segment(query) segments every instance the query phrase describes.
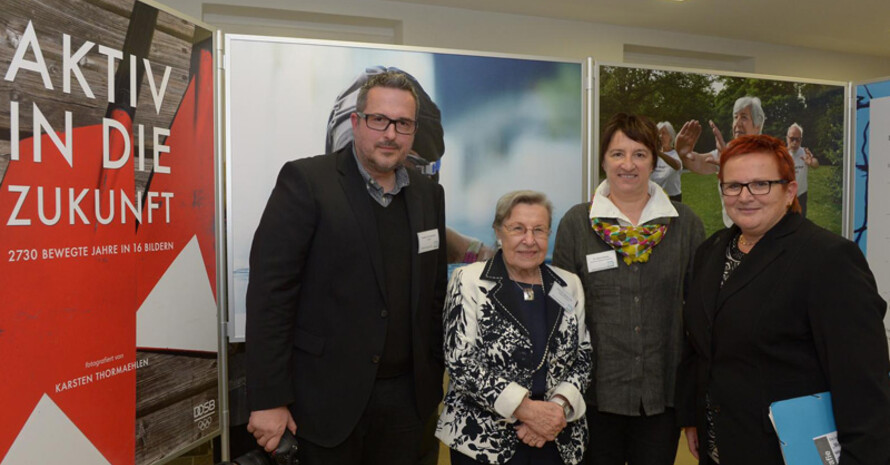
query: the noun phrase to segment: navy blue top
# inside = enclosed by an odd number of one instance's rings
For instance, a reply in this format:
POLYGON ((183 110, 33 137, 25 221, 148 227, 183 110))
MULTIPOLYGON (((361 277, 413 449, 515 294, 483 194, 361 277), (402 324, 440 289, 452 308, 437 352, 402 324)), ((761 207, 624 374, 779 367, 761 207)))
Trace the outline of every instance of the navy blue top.
MULTIPOLYGON (((546 295, 545 297, 542 285, 533 285, 535 297, 533 301, 525 301, 522 290, 518 287, 528 288, 528 284, 521 284, 512 287, 516 299, 519 303, 521 317, 531 336, 532 347, 531 368, 537 367, 544 355, 547 341, 546 295)), ((531 397, 538 399, 542 398, 546 392, 546 380, 547 364, 545 363, 533 375, 532 380, 531 397)))

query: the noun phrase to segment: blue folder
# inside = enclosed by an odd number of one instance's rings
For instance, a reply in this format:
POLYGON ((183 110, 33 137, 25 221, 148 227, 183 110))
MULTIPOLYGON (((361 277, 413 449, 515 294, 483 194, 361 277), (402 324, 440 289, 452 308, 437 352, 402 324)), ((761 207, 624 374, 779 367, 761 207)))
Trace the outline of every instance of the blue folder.
POLYGON ((832 408, 831 394, 826 392, 775 402, 770 405, 770 418, 777 433, 786 465, 837 465, 840 454, 840 448, 837 439, 837 433, 832 408))

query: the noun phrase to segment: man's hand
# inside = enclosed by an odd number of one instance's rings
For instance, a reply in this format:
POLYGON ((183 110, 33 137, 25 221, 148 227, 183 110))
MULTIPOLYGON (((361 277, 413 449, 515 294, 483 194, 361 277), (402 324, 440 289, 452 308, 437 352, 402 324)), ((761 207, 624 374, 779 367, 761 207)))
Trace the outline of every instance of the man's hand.
POLYGON ((545 440, 550 441, 554 440, 559 433, 567 425, 565 415, 562 407, 553 402, 545 401, 534 401, 526 397, 515 411, 514 416, 538 435, 543 436, 545 440))
POLYGON ((289 411, 286 406, 281 406, 276 408, 251 412, 247 429, 257 440, 258 445, 263 448, 267 452, 273 452, 277 447, 286 427, 291 433, 296 434, 297 427, 289 411))
POLYGON ((531 447, 542 448, 547 441, 543 436, 536 434, 527 424, 521 423, 515 427, 518 438, 531 447))
POLYGON ((688 447, 691 454, 696 460, 699 460, 699 444, 697 432, 697 427, 685 427, 684 431, 686 438, 688 447))
POLYGON ((804 148, 805 153, 804 157, 804 161, 806 165, 812 168, 819 168, 819 161, 815 158, 813 154, 809 148, 804 148))

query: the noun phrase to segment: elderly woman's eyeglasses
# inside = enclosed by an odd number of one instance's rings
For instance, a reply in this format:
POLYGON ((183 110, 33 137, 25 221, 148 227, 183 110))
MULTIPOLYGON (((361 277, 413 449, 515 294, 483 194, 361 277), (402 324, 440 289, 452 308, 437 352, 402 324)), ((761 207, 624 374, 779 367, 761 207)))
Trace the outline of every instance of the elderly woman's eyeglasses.
POLYGON ((747 188, 750 194, 755 195, 765 195, 770 193, 772 184, 787 184, 789 180, 770 180, 766 181, 754 181, 747 183, 720 183, 720 187, 721 191, 724 196, 739 196, 742 192, 742 188, 747 188))
POLYGON ((356 112, 357 115, 365 120, 366 124, 370 129, 378 131, 386 131, 390 125, 394 125, 395 131, 400 134, 407 135, 411 135, 415 133, 417 129, 417 122, 409 119, 392 119, 384 115, 378 114, 365 114, 361 112, 356 112))
POLYGON ((540 226, 532 228, 527 228, 526 226, 520 224, 506 225, 503 228, 508 235, 516 237, 525 237, 530 230, 535 239, 545 239, 549 237, 550 232, 549 228, 542 227, 540 226))

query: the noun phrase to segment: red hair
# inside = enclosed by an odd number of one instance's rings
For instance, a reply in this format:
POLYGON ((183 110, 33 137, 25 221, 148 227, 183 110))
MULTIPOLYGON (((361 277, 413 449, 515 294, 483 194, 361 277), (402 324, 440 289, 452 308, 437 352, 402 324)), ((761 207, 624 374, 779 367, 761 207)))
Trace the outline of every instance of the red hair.
MULTIPOLYGON (((717 176, 722 183, 725 165, 729 160, 741 156, 758 153, 772 156, 775 160, 778 167, 780 179, 788 181, 795 181, 795 174, 794 161, 783 142, 776 138, 766 135, 745 135, 732 140, 720 157, 720 170, 717 176)), ((788 210, 799 214, 802 210, 796 196, 788 210)))

